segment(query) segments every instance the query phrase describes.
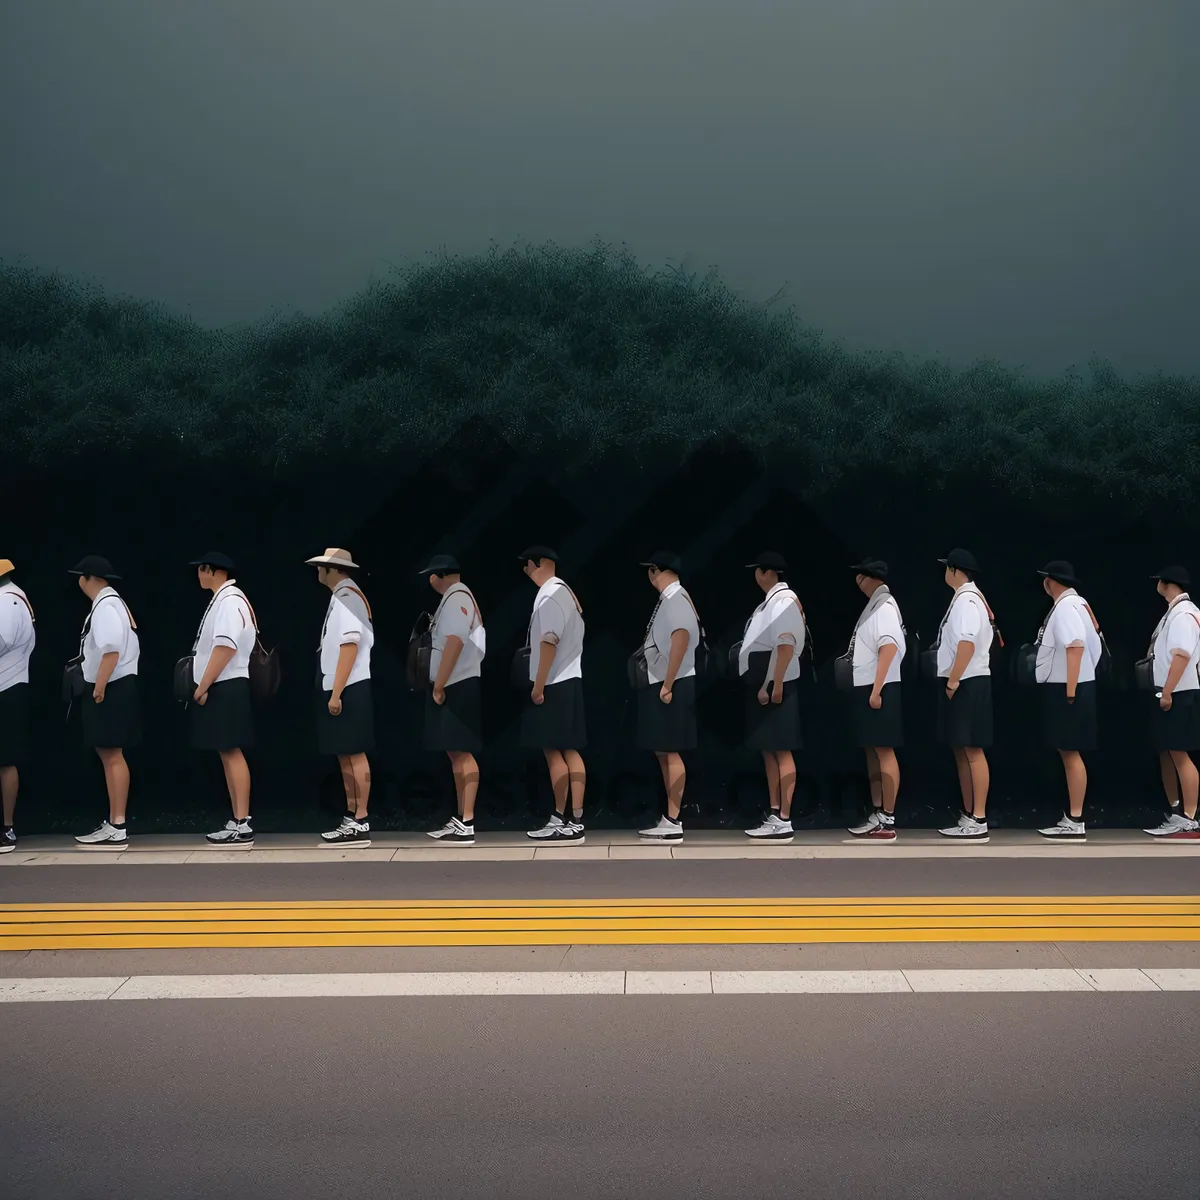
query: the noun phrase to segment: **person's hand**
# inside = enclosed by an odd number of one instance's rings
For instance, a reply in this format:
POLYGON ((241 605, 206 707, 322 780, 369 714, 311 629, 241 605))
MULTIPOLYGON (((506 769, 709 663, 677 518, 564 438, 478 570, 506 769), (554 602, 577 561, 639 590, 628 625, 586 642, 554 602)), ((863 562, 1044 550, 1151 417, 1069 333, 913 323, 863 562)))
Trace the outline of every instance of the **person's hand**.
POLYGON ((1164 691, 1159 698, 1159 705, 1161 710, 1166 712, 1171 710, 1173 702, 1173 695, 1164 691))
POLYGON ((869 700, 869 706, 874 710, 879 710, 882 706, 882 699, 879 691, 873 690, 870 695, 869 700))
POLYGON ((784 690, 782 686, 777 686, 773 688, 770 702, 777 705, 782 703, 784 695, 784 690))
POLYGON ((948 679, 946 686, 946 691, 947 699, 952 700, 954 697, 960 685, 959 683, 948 679))
POLYGON ((93 688, 93 701, 98 704, 103 702, 105 698, 106 686, 98 683, 93 688))
POLYGON ((532 689, 531 694, 531 700, 534 705, 542 705, 544 702, 544 686, 539 686, 535 684, 532 689))
POLYGON ((342 713, 342 701, 340 695, 333 695, 332 693, 328 703, 328 710, 331 715, 336 717, 342 713))
POLYGON ((445 688, 435 685, 432 692, 432 696, 434 703, 440 706, 444 704, 445 698, 445 688))
POLYGON ((664 682, 660 689, 660 700, 665 704, 670 704, 672 700, 673 692, 664 682))
POLYGON ((199 687, 197 687, 194 693, 193 698, 194 702, 201 706, 203 706, 206 702, 208 694, 207 690, 203 690, 199 687))
POLYGON ((760 688, 757 694, 757 700, 760 705, 768 705, 770 698, 767 688, 765 687, 760 688))

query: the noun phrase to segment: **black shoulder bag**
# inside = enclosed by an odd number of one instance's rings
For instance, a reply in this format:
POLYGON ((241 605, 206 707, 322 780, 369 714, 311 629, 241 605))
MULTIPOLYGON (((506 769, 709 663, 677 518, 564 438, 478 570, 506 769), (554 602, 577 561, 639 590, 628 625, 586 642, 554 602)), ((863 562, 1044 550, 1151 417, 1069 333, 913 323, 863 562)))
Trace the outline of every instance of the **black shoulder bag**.
POLYGON ((406 681, 410 691, 419 692, 426 690, 429 684, 429 675, 432 651, 432 620, 429 613, 423 611, 418 617, 411 632, 406 651, 406 681))

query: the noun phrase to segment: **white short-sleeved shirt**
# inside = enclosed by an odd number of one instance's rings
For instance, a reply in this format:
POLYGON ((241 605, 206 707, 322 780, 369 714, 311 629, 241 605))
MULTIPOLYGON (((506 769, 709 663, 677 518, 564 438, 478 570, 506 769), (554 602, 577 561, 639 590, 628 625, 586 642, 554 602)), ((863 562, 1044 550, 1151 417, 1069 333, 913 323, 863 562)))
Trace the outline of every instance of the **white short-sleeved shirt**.
POLYGON ((233 648, 234 653, 213 683, 249 677, 249 661, 255 645, 256 635, 252 613, 247 598, 233 580, 229 580, 215 592, 204 614, 197 637, 193 665, 193 677, 196 684, 200 684, 215 647, 233 648))
POLYGON ((955 592, 940 630, 937 651, 937 669, 939 678, 949 678, 961 642, 970 641, 975 649, 960 679, 965 680, 990 674, 990 651, 993 635, 991 622, 985 601, 975 584, 968 582, 960 586, 955 592))
POLYGON ((447 638, 457 636, 463 643, 463 647, 447 682, 447 686, 481 675, 481 665, 486 653, 486 635, 477 604, 468 588, 459 582, 444 594, 434 614, 431 630, 432 642, 430 664, 430 682, 436 681, 447 638))
POLYGON ((0 691, 29 681, 29 664, 36 640, 34 620, 31 607, 24 592, 15 584, 10 582, 0 585, 0 691))
POLYGON ((369 679, 371 654, 374 639, 372 618, 369 604, 360 589, 349 583, 341 583, 333 590, 323 624, 320 643, 320 666, 323 690, 332 692, 342 645, 355 644, 358 649, 346 683, 347 687, 369 679))
POLYGON ((774 586, 755 610, 744 631, 738 664, 739 675, 748 674, 750 654, 769 652, 771 656, 765 677, 773 679, 779 647, 784 644, 792 645, 794 652, 784 672, 784 683, 798 679, 800 672, 800 657, 804 647, 806 635, 805 623, 796 593, 782 582, 774 586))
POLYGON ((562 579, 555 576, 540 587, 534 601, 529 634, 530 656, 530 682, 536 681, 541 643, 550 639, 558 647, 546 682, 547 686, 570 679, 582 677, 581 665, 585 627, 583 618, 572 592, 562 579))
POLYGON ((83 674, 86 682, 95 684, 102 659, 108 653, 118 653, 118 661, 110 677, 109 682, 137 674, 140 654, 140 643, 126 604, 114 588, 106 587, 97 596, 90 611, 83 640, 83 674))
POLYGON ((1084 650, 1080 665, 1078 683, 1094 682, 1096 665, 1101 654, 1101 643, 1084 600, 1073 588, 1063 594, 1053 607, 1044 626, 1036 660, 1036 682, 1041 683, 1067 683, 1067 649, 1073 645, 1082 645, 1084 650))
POLYGON ((1186 594, 1173 601, 1156 632, 1153 649, 1153 669, 1155 685, 1160 688, 1165 686, 1174 653, 1181 651, 1188 655, 1189 662, 1174 690, 1180 692, 1200 689, 1200 676, 1197 672, 1198 654, 1200 650, 1200 611, 1186 594))
POLYGON ((688 645, 676 678, 680 679, 695 676, 695 656, 699 638, 699 622, 691 600, 680 582, 676 579, 661 592, 644 645, 650 684, 664 682, 669 662, 672 634, 677 630, 685 630, 689 635, 688 645))
POLYGON ((874 686, 881 647, 891 644, 897 646, 898 650, 889 667, 884 684, 899 682, 901 663, 906 651, 906 639, 898 604, 890 595, 855 633, 853 656, 853 682, 855 687, 874 686))

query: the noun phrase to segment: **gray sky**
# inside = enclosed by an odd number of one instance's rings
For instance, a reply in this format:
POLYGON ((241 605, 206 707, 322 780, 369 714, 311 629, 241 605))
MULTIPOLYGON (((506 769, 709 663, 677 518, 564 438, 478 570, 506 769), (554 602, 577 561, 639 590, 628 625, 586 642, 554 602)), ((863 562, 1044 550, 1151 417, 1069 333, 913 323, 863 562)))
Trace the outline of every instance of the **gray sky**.
POLYGON ((715 265, 746 298, 764 300, 783 285, 805 321, 852 345, 1059 370, 1100 353, 1124 369, 1200 370, 1200 172, 1195 151, 1200 120, 1200 4, 1195 0, 0 0, 0 257, 91 275, 113 290, 161 300, 212 324, 254 317, 279 308, 326 309, 396 262, 441 248, 464 253, 514 241, 625 242, 647 264, 715 265))

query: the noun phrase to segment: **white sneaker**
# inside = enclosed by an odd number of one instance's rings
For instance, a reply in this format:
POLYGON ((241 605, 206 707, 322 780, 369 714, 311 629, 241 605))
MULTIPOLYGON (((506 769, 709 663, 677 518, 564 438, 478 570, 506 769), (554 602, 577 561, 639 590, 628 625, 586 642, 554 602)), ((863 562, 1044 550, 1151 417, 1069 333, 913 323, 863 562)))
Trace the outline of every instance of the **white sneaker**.
POLYGON ((989 832, 986 820, 982 821, 977 821, 963 814, 955 826, 938 830, 941 835, 949 838, 972 841, 978 843, 985 843, 989 841, 989 832))
POLYGON ((223 848, 252 848, 254 843, 254 834, 250 821, 241 821, 229 820, 221 830, 206 835, 206 840, 209 844, 223 848))
POLYGON ((552 840, 556 844, 571 844, 578 845, 585 843, 585 828, 581 820, 576 820, 572 818, 562 824, 552 840))
POLYGON ((470 826, 455 816, 441 829, 429 832, 428 835, 444 844, 460 846, 473 846, 475 838, 473 822, 470 826))
POLYGON ((360 848, 366 848, 370 846, 371 842, 369 821, 365 819, 360 822, 348 816, 337 829, 321 834, 321 845, 326 846, 346 846, 360 848))
POLYGON ((1065 813, 1056 825, 1038 830, 1039 834, 1048 838, 1068 840, 1086 840, 1085 823, 1081 820, 1075 820, 1065 813))
POLYGON ((1182 812, 1171 811, 1157 828, 1145 829, 1145 833, 1153 837, 1175 840, 1200 840, 1200 820, 1184 816, 1182 812))
POLYGON ((881 826, 882 822, 880 809, 873 809, 869 817, 859 825, 849 828, 847 832, 856 837, 863 837, 871 834, 881 826))
POLYGON ((565 822, 557 813, 553 813, 544 826, 536 830, 530 831, 526 834, 529 838, 543 840, 551 840, 556 838, 559 832, 564 826, 565 822))
POLYGON ((0 854, 11 853, 16 849, 17 839, 13 829, 9 828, 0 831, 0 854))
POLYGON ((793 842, 794 831, 790 820, 784 821, 777 812, 772 811, 759 826, 745 831, 746 835, 757 840, 785 843, 793 842))
POLYGON ((104 820, 92 833, 75 837, 77 844, 90 849, 113 851, 121 851, 127 849, 128 839, 126 828, 115 828, 108 820, 104 820))
POLYGON ((664 814, 653 828, 639 830, 639 837, 652 841, 677 843, 683 840, 683 829, 681 820, 673 821, 664 814))

